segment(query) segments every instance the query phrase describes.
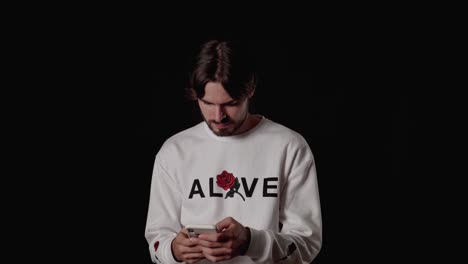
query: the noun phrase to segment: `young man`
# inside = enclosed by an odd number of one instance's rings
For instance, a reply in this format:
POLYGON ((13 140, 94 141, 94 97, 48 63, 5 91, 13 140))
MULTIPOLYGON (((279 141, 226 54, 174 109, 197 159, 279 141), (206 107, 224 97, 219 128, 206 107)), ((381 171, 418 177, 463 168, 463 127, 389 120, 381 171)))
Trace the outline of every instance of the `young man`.
POLYGON ((314 157, 305 139, 297 133, 260 115, 249 114, 249 103, 255 92, 256 78, 247 49, 237 43, 213 40, 202 45, 192 76, 190 88, 191 96, 198 102, 204 121, 169 138, 163 145, 156 156, 152 181, 149 207, 145 235, 148 242, 152 260, 156 263, 207 263, 225 261, 221 263, 310 263, 317 255, 321 247, 322 238, 320 202, 314 157), (202 234, 194 238, 188 236, 185 226, 191 224, 216 224, 217 233, 202 234))

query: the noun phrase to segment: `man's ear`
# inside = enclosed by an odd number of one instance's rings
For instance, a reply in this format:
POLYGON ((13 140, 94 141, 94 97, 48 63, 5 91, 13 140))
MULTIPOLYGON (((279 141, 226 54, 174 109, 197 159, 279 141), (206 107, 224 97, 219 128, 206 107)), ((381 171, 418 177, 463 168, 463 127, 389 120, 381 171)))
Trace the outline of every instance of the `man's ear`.
POLYGON ((256 77, 257 76, 253 75, 251 80, 250 83, 250 87, 251 87, 249 92, 248 94, 249 100, 254 94, 256 89, 257 79, 256 81, 256 77))
POLYGON ((249 99, 252 98, 255 92, 255 87, 253 87, 249 93, 248 95, 249 99))

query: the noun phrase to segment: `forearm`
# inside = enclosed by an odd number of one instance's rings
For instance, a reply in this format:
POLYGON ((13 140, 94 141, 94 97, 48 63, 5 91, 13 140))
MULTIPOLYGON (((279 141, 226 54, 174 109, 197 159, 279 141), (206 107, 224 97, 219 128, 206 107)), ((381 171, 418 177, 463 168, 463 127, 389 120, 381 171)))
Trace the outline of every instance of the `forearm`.
POLYGON ((171 248, 171 243, 181 228, 179 210, 181 202, 179 192, 176 185, 171 178, 156 159, 152 184, 146 224, 145 235, 149 245, 150 254, 153 262, 158 263, 176 263, 172 257, 171 248))

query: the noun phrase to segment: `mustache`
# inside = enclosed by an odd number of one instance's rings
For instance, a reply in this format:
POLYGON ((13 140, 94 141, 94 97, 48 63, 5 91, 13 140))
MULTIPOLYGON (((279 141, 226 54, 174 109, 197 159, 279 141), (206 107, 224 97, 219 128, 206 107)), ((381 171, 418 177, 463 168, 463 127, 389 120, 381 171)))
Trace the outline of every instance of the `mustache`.
POLYGON ((226 116, 219 122, 213 120, 209 122, 211 122, 211 123, 219 125, 222 124, 226 124, 231 122, 229 118, 226 116))

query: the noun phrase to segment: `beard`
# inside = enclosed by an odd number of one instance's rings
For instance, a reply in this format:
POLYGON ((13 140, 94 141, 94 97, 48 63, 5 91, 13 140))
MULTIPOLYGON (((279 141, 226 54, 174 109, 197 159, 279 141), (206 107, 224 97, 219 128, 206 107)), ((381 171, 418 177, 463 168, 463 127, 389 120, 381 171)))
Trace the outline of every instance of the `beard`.
POLYGON ((204 118, 205 121, 210 129, 215 135, 223 137, 224 136, 231 136, 236 134, 236 133, 246 120, 248 116, 248 112, 246 112, 244 116, 241 120, 235 121, 237 120, 233 120, 228 117, 223 118, 220 122, 217 122, 213 120, 209 121, 204 118), (229 124, 229 127, 220 129, 213 126, 218 125, 226 125, 229 124))

